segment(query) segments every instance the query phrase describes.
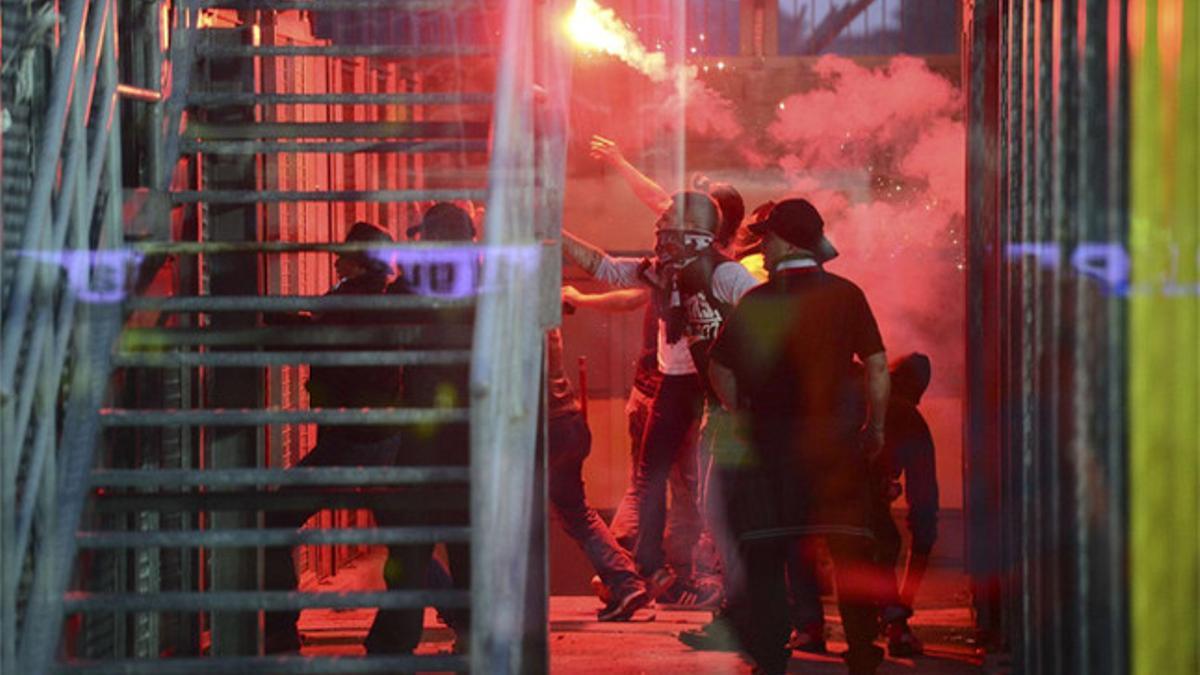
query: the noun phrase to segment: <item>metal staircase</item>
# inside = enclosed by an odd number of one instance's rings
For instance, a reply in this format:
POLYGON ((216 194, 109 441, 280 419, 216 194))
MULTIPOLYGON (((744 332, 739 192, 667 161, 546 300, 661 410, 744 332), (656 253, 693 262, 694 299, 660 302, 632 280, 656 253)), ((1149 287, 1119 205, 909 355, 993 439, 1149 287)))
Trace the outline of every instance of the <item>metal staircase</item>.
POLYGON ((23 249, 29 252, 5 290, 3 363, 5 515, 0 607, 0 670, 84 673, 534 671, 546 669, 538 531, 537 436, 543 329, 557 322, 559 259, 555 246, 561 209, 567 65, 552 29, 559 3, 440 0, 181 0, 174 4, 169 53, 170 88, 148 114, 150 195, 133 221, 121 214, 121 130, 117 125, 116 0, 68 0, 55 75, 47 128, 67 131, 44 138, 23 249), (335 657, 260 656, 257 611, 328 607, 421 607, 432 605, 472 609, 470 655, 335 657), (472 590, 311 593, 257 591, 262 546, 405 544, 470 542, 472 590), (303 425, 413 425, 465 421, 471 424, 470 465, 285 469, 265 463, 265 451, 289 429, 294 443, 303 425), (282 371, 306 365, 403 367, 470 363, 472 396, 465 406, 431 408, 317 409, 271 401, 282 371), (405 262, 437 260, 479 270, 480 284, 464 297, 437 295, 326 297, 280 287, 277 261, 366 250, 405 262), (412 216, 417 203, 446 200, 487 202, 484 237, 478 246, 341 244, 336 230, 363 214, 412 216), (495 73, 489 90, 362 91, 350 86, 296 92, 269 76, 280 62, 319 58, 333 74, 344 59, 371 59, 420 78, 426 68, 495 73), (263 511, 303 508, 318 492, 325 507, 368 508, 384 503, 420 509, 405 487, 434 485, 438 499, 470 509, 469 525, 286 529, 261 528, 263 511), (393 313, 473 308, 473 336, 455 342, 437 325, 370 326, 323 329, 262 326, 258 313, 332 310, 393 313), (283 186, 282 156, 406 157, 397 170, 346 171, 317 188, 283 186), (328 205, 329 236, 289 240, 269 225, 300 205, 328 205), (294 23, 332 27, 334 37, 297 45, 272 34, 284 14, 294 23), (370 21, 385 16, 390 30, 362 28, 357 39, 338 22, 370 21), (460 42, 463 25, 486 26, 491 42, 460 42), (303 107, 333 111, 316 121, 291 119, 303 107), (47 256, 69 262, 65 277, 46 267, 47 256), (534 103, 535 81, 559 83, 534 103), (414 106, 451 112, 413 120, 414 106), (484 114, 454 118, 467 105, 484 114))

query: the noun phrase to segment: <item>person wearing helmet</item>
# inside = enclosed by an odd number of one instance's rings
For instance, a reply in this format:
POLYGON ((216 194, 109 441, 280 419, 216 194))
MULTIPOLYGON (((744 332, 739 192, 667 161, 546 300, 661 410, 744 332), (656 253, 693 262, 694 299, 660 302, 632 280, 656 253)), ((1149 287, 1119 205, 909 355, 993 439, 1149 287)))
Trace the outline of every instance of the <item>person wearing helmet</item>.
POLYGON ((639 570, 651 583, 652 594, 660 595, 674 584, 674 575, 664 567, 663 532, 665 521, 667 480, 673 463, 693 449, 689 441, 699 426, 706 390, 701 374, 706 366, 708 345, 716 335, 726 314, 758 282, 745 268, 720 253, 713 246, 720 221, 720 208, 709 195, 698 192, 681 192, 674 195, 656 222, 654 258, 612 258, 593 246, 564 232, 564 253, 596 279, 618 288, 648 287, 658 314, 657 359, 663 378, 654 397, 644 434, 635 481, 644 501, 640 506, 638 532, 634 555, 639 570))

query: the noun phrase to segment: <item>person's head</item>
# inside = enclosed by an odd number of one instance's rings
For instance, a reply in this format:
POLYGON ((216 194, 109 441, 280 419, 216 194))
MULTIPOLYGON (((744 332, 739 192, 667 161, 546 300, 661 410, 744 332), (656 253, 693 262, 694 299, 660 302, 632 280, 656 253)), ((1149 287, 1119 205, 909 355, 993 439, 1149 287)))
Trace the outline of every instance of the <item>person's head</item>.
MULTIPOLYGON (((391 268, 384 251, 363 251, 340 254, 335 259, 335 272, 339 278, 347 279, 367 274, 376 274, 387 275, 391 268)), ((384 229, 371 223, 360 221, 352 225, 345 237, 345 243, 394 243, 392 236, 384 229)))
POLYGON ((712 245, 720 219, 720 211, 718 205, 709 195, 698 192, 681 192, 672 196, 670 205, 662 212, 657 222, 655 252, 660 261, 667 263, 687 261, 712 245))
POLYGON ((765 220, 775 205, 775 201, 768 201, 759 205, 751 212, 750 221, 738 230, 732 246, 732 256, 739 260, 748 256, 762 253, 763 235, 751 227, 761 221, 765 220))
POLYGON ((715 235, 715 242, 718 247, 726 249, 733 243, 741 225, 745 214, 745 205, 741 195, 732 185, 725 183, 709 183, 709 195, 717 202, 720 213, 720 222, 715 235))
POLYGON ((794 256, 807 256, 819 263, 827 262, 839 254, 824 235, 824 222, 816 208, 805 199, 787 199, 773 205, 766 217, 750 225, 750 230, 763 237, 763 252, 767 268, 772 269, 784 258, 794 256))
POLYGON ((418 225, 408 229, 407 234, 409 238, 424 241, 473 241, 476 235, 475 227, 471 217, 466 210, 455 204, 448 202, 440 202, 435 204, 426 211, 418 225))
POLYGON ((893 395, 915 404, 919 403, 931 380, 931 362, 928 356, 918 352, 913 352, 893 361, 890 365, 891 389, 893 395))

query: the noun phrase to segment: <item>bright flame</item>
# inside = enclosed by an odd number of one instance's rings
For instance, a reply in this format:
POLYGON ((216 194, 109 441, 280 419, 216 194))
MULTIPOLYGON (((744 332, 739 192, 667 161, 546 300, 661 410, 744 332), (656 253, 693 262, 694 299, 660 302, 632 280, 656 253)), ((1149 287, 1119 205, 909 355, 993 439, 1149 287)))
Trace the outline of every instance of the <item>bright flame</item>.
POLYGON ((566 29, 571 38, 581 47, 602 52, 616 57, 656 82, 666 81, 670 75, 666 63, 666 57, 661 51, 649 52, 631 28, 617 17, 613 10, 602 7, 594 0, 576 0, 576 4, 566 23, 566 29))

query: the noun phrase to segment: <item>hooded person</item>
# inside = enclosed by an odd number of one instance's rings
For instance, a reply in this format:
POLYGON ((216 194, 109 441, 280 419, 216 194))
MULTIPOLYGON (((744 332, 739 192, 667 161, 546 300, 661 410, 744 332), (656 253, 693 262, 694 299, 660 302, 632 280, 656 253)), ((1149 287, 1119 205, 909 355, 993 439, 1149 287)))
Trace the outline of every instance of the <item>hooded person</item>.
MULTIPOLYGON (((307 386, 311 408, 384 408, 397 406, 400 394, 400 372, 393 366, 311 366, 307 386)), ((317 426, 317 443, 296 465, 302 467, 333 466, 393 466, 400 446, 398 429, 388 425, 322 425, 317 426)), ((379 247, 337 254, 334 265, 339 281, 324 297, 381 295, 387 285, 391 269, 386 252, 379 247)), ((309 314, 264 314, 264 321, 269 324, 338 328, 361 327, 386 323, 381 313, 337 309, 309 314)), ((300 643, 296 625, 300 613, 295 610, 264 612, 264 648, 267 654, 298 651, 300 643)), ((298 584, 290 547, 266 547, 264 553, 264 588, 268 591, 295 591, 298 584)), ((268 528, 297 529, 317 511, 326 508, 319 495, 314 497, 311 511, 268 511, 263 518, 268 528)), ((395 242, 387 231, 371 223, 357 222, 351 226, 344 241, 351 244, 387 244, 395 242)), ((396 610, 386 609, 377 613, 376 624, 385 625, 393 621, 396 610)), ((375 653, 388 650, 378 645, 368 645, 368 651, 375 653)), ((346 349, 373 348, 360 344, 346 349)), ((376 518, 385 518, 382 512, 376 511, 376 518)), ((310 349, 331 349, 314 345, 310 349)))
POLYGON ((936 473, 936 453, 931 432, 918 406, 931 380, 931 363, 929 357, 920 353, 910 353, 891 363, 891 391, 886 422, 885 442, 881 460, 890 484, 895 487, 880 500, 879 513, 874 519, 877 547, 876 558, 891 581, 890 598, 883 608, 881 618, 888 641, 889 654, 896 657, 909 657, 922 654, 923 648, 906 621, 912 614, 913 601, 924 575, 937 535, 937 516, 939 508, 939 494, 936 473), (898 493, 899 479, 904 476, 904 496, 908 507, 907 526, 911 535, 911 544, 900 589, 895 591, 895 570, 901 546, 900 537, 890 513, 890 503, 898 493))
MULTIPOLYGON (((462 245, 411 251, 412 257, 398 259, 400 273, 387 288, 387 294, 435 297, 464 297, 475 292, 477 255, 472 242, 477 232, 470 214, 459 205, 441 201, 428 208, 417 225, 406 230, 411 241, 462 245)), ((408 346, 415 350, 470 350, 473 332, 474 306, 451 305, 444 307, 423 307, 398 311, 390 317, 392 323, 416 330, 416 337, 408 346)), ((414 364, 403 367, 401 405, 413 408, 462 408, 469 404, 469 364, 414 364)), ((413 424, 404 429, 404 443, 397 463, 407 466, 468 466, 470 451, 469 425, 465 421, 413 424)), ((384 571, 389 588, 419 589, 426 586, 434 547, 432 543, 389 546, 392 562, 384 571)), ((390 613, 388 624, 377 621, 365 642, 369 645, 390 645, 395 652, 408 653, 419 643, 422 632, 423 608, 390 613)), ((435 525, 442 526, 465 526, 469 520, 465 500, 462 509, 432 510, 388 513, 387 526, 435 525)), ((467 544, 450 543, 446 545, 452 587, 462 591, 470 588, 470 556, 467 544)), ((457 636, 456 650, 469 641, 470 611, 464 609, 439 608, 439 612, 457 636)), ((434 487, 412 488, 417 492, 443 489, 434 487)))

